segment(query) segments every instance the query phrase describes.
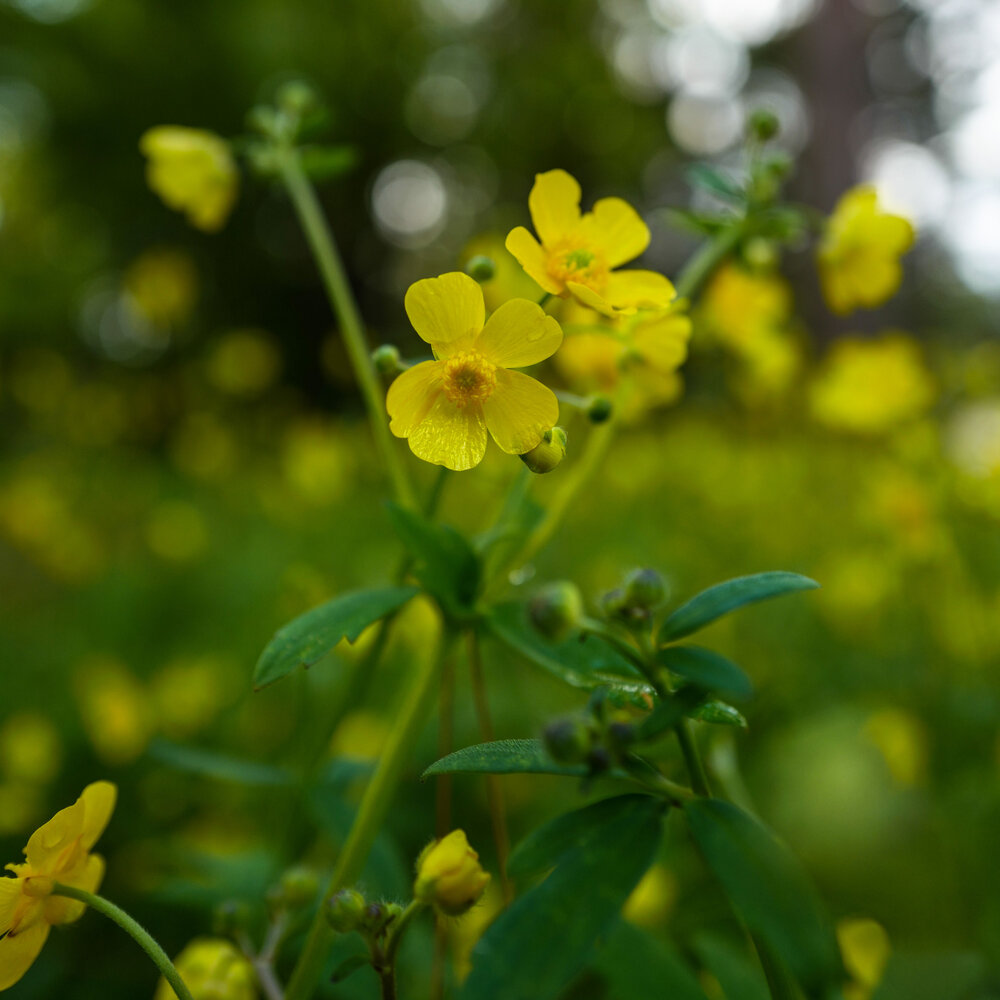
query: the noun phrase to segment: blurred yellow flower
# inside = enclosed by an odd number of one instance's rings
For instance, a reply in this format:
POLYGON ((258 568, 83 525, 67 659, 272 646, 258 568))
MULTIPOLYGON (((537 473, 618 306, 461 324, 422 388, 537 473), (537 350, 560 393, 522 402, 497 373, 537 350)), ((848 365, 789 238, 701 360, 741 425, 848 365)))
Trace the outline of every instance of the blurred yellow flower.
MULTIPOLYGON (((193 1000, 257 1000, 257 980, 252 964, 230 941, 220 938, 199 938, 190 942, 176 959, 174 964, 181 978, 190 991, 193 1000)), ((169 984, 161 977, 154 1000, 176 1000, 176 994, 169 984)))
POLYGON ((632 206, 618 197, 598 200, 591 212, 581 215, 580 208, 581 189, 577 181, 567 172, 558 169, 538 174, 529 196, 529 208, 538 240, 525 227, 517 227, 508 234, 506 247, 545 292, 563 297, 572 295, 584 305, 610 316, 620 313, 632 313, 641 308, 664 308, 676 297, 675 288, 665 276, 648 270, 614 270, 643 253, 650 241, 649 229, 632 206))
POLYGON ((94 656, 81 663, 76 672, 75 689, 84 728, 98 756, 105 762, 116 765, 131 762, 144 751, 152 734, 153 722, 151 707, 145 692, 139 682, 127 668, 112 658, 94 656))
POLYGON ((781 327, 788 323, 792 310, 792 294, 788 283, 777 272, 751 270, 734 263, 727 263, 716 270, 704 291, 696 316, 700 333, 702 329, 714 339, 733 349, 740 350, 765 331, 781 327))
POLYGON ((626 900, 622 914, 625 919, 638 926, 652 929, 664 924, 677 900, 679 889, 675 875, 663 865, 657 864, 649 869, 626 900))
POLYGON ((433 842, 423 851, 417 862, 417 876, 414 886, 414 897, 421 901, 435 906, 446 914, 454 916, 464 913, 479 900, 490 880, 490 875, 484 871, 478 860, 478 854, 469 845, 464 831, 456 829, 443 838, 433 842))
POLYGON ((329 422, 312 419, 302 419, 289 426, 286 433, 282 458, 284 479, 297 497, 309 503, 324 505, 340 497, 351 487, 356 459, 344 437, 329 422))
POLYGON ((193 226, 207 232, 219 231, 227 219, 237 196, 239 179, 236 165, 227 142, 212 132, 178 126, 157 126, 144 133, 140 140, 140 150, 148 158, 147 183, 169 208, 183 212, 193 226))
POLYGON ((226 333, 216 342, 207 360, 207 373, 211 382, 222 391, 238 397, 256 397, 273 384, 281 370, 281 356, 273 337, 266 330, 248 329, 238 329, 226 333))
POLYGON ((836 930, 845 967, 852 980, 844 989, 845 1000, 868 1000, 881 980, 891 951, 888 935, 880 924, 870 918, 847 918, 838 922, 836 930))
POLYGON ((6 779, 31 783, 45 783, 52 780, 58 772, 61 761, 61 743, 58 731, 50 719, 40 713, 24 711, 11 714, 0 728, 0 769, 6 779))
POLYGON ((331 739, 329 748, 332 756, 359 761, 376 761, 380 756, 389 732, 389 726, 383 717, 369 710, 359 709, 347 714, 337 727, 331 739))
POLYGON ((810 402, 813 415, 819 422, 831 427, 862 433, 884 432, 921 415, 933 405, 937 392, 935 382, 925 365, 919 345, 909 336, 900 332, 886 332, 876 339, 868 340, 855 337, 843 337, 833 345, 810 389, 810 402))
POLYGON ((124 289, 139 311, 153 324, 160 327, 173 327, 189 319, 197 297, 198 279, 194 263, 189 255, 180 250, 159 247, 144 251, 129 266, 124 275, 124 289))
POLYGON ((203 553, 208 544, 209 534, 205 519, 200 510, 191 503, 181 500, 164 500, 153 507, 145 526, 146 541, 151 551, 161 558, 170 562, 183 563, 193 560, 203 553))
POLYGON ((459 471, 477 466, 485 454, 488 430, 499 447, 509 454, 522 454, 534 448, 558 420, 559 405, 553 392, 532 377, 510 369, 536 364, 554 354, 563 339, 559 324, 536 304, 523 299, 509 300, 486 320, 482 289, 472 278, 458 271, 412 284, 405 297, 405 308, 417 334, 431 346, 436 360, 420 363, 401 374, 389 388, 386 404, 391 419, 390 428, 397 437, 408 438, 412 452, 425 461, 459 471))
POLYGON ((188 660, 184 659, 171 661, 155 673, 150 682, 150 695, 161 730, 170 739, 185 740, 206 728, 216 717, 220 710, 232 702, 238 688, 236 673, 227 662, 206 657, 188 660))
POLYGON ((504 901, 501 888, 496 882, 490 881, 478 905, 471 909, 461 921, 449 921, 446 929, 451 946, 455 976, 458 983, 464 982, 472 968, 472 951, 485 931, 504 908, 504 901))
POLYGON ((912 247, 915 233, 912 224, 904 218, 881 211, 875 189, 869 186, 858 186, 846 192, 835 207, 817 251, 819 274, 824 295, 831 310, 839 314, 847 314, 860 307, 873 308, 888 300, 898 290, 902 277, 900 257, 912 247))
POLYGON ((90 852, 110 819, 116 799, 116 787, 104 780, 87 786, 75 804, 62 810, 32 834, 24 851, 26 863, 6 865, 14 878, 0 878, 0 990, 5 990, 19 981, 38 955, 53 925, 69 923, 79 918, 85 909, 84 903, 51 894, 56 882, 95 893, 103 877, 105 865, 103 858, 90 852))
POLYGON ((0 783, 0 835, 20 834, 31 826, 40 811, 41 786, 15 781, 0 783))
POLYGON ((894 780, 905 788, 920 784, 925 777, 927 765, 927 740, 926 731, 922 721, 910 712, 897 708, 886 708, 875 712, 867 719, 864 728, 865 735, 879 750, 894 780))

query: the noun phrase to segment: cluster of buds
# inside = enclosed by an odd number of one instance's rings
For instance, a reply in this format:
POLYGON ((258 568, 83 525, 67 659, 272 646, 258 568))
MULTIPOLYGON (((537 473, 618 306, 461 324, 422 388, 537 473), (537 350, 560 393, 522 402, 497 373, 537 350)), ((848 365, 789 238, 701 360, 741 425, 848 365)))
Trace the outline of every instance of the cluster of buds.
POLYGON ((401 905, 394 902, 368 902, 361 893, 354 889, 343 889, 333 895, 326 901, 325 914, 328 922, 335 931, 342 933, 357 931, 364 936, 374 938, 385 934, 404 911, 401 905))
POLYGON ((553 642, 562 641, 570 637, 578 631, 584 614, 584 607, 582 595, 576 585, 568 581, 557 581, 541 587, 528 602, 528 616, 535 629, 543 636, 553 642))
POLYGON ((545 727, 542 738, 547 751, 553 760, 564 764, 587 764, 590 775, 595 776, 607 771, 614 765, 621 762, 634 740, 635 731, 632 717, 627 710, 613 706, 602 689, 593 694, 584 713, 553 720, 545 727))
POLYGON ((663 605, 669 594, 664 578, 657 571, 647 568, 639 568, 629 572, 620 586, 606 593, 600 598, 599 605, 603 616, 607 619, 631 627, 644 628, 650 623, 656 610, 663 605))

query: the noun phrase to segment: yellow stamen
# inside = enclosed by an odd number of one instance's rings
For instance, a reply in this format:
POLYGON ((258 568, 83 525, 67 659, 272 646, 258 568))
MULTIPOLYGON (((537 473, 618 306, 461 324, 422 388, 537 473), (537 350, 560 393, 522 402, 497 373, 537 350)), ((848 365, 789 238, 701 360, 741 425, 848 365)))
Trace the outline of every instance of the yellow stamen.
POLYGON ((472 403, 482 403, 492 395, 496 385, 496 366, 474 351, 460 353, 447 360, 442 381, 442 387, 446 397, 461 408, 472 403))
POLYGON ((571 281, 585 285, 598 292, 602 292, 606 285, 608 274, 608 267, 602 255, 592 248, 574 243, 565 242, 553 249, 549 256, 548 271, 555 280, 561 283, 571 281))

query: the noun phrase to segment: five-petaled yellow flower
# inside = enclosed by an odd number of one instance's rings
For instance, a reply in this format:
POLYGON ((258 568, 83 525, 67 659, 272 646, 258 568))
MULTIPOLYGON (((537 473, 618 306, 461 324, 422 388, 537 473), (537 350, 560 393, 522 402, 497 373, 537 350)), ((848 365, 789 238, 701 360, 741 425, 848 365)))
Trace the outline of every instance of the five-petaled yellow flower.
POLYGON ((580 215, 581 190, 576 180, 564 170, 553 170, 537 175, 529 197, 529 207, 538 240, 524 227, 516 227, 508 235, 505 246, 544 291, 566 298, 571 295, 583 304, 608 316, 634 312, 639 308, 656 309, 666 307, 675 297, 675 288, 663 275, 647 270, 614 270, 641 255, 650 242, 650 231, 633 207, 619 197, 598 200, 591 212, 580 215))
POLYGON ((172 209, 183 212, 193 226, 207 232, 219 231, 227 219, 237 196, 239 175, 227 142, 212 132, 178 126, 157 126, 144 133, 140 140, 140 151, 148 157, 147 184, 172 209))
POLYGON ((889 299, 898 289, 902 279, 901 256, 909 250, 914 240, 914 228, 905 218, 880 211, 876 190, 869 186, 857 186, 842 196, 828 222, 826 232, 817 250, 819 273, 824 296, 831 310, 837 314, 846 315, 858 308, 874 308, 889 299))
POLYGON ((465 832, 459 829, 432 843, 426 848, 417 861, 417 875, 414 886, 415 897, 425 903, 434 905, 447 915, 457 916, 465 912, 480 899, 490 879, 490 875, 482 869, 477 852, 469 845, 465 832))
POLYGON ((488 432, 504 452, 521 455, 536 447, 558 420, 558 403, 553 392, 536 380, 511 368, 533 365, 551 356, 563 342, 560 325, 536 304, 520 298, 503 303, 486 321, 483 291, 471 277, 456 271, 437 277, 418 281, 407 290, 404 307, 417 334, 431 346, 436 360, 420 363, 402 373, 389 388, 386 403, 394 435, 408 439, 413 454, 426 461, 458 471, 473 468, 484 458, 488 432))
POLYGON ((51 926, 76 921, 85 910, 84 903, 51 894, 56 882, 92 892, 96 891, 102 879, 105 867, 103 858, 90 852, 109 821, 116 799, 116 786, 100 780, 87 786, 75 804, 60 811, 31 836, 25 849, 26 863, 5 866, 15 874, 13 878, 0 878, 0 991, 18 982, 38 955, 48 936, 51 926))

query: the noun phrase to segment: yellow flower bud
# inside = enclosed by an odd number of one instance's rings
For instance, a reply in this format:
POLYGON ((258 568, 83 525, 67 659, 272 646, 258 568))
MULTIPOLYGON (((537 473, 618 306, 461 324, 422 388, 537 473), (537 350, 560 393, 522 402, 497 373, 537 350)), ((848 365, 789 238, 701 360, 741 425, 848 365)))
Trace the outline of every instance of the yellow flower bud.
MULTIPOLYGON (((194 1000, 257 1000, 256 976, 252 964, 231 942, 218 938, 198 938, 189 943, 175 961, 178 972, 189 989, 194 1000)), ((176 1000, 172 987, 161 978, 154 1000, 176 1000)))
POLYGON ((456 916, 465 912, 478 901, 490 879, 490 875, 484 871, 479 862, 478 854, 469 845, 464 830, 455 830, 442 839, 434 842, 427 847, 418 859, 414 895, 422 902, 434 905, 445 914, 456 916))
POLYGON ((238 172, 227 142, 211 132, 177 126, 157 126, 145 132, 140 141, 140 150, 148 157, 147 184, 172 209, 183 212, 193 226, 207 232, 215 232, 223 226, 234 204, 238 188, 238 172))
POLYGON ((561 462, 566 455, 567 438, 564 430, 557 426, 545 433, 541 442, 534 448, 519 456, 526 466, 533 472, 537 474, 543 474, 553 471, 561 462))

